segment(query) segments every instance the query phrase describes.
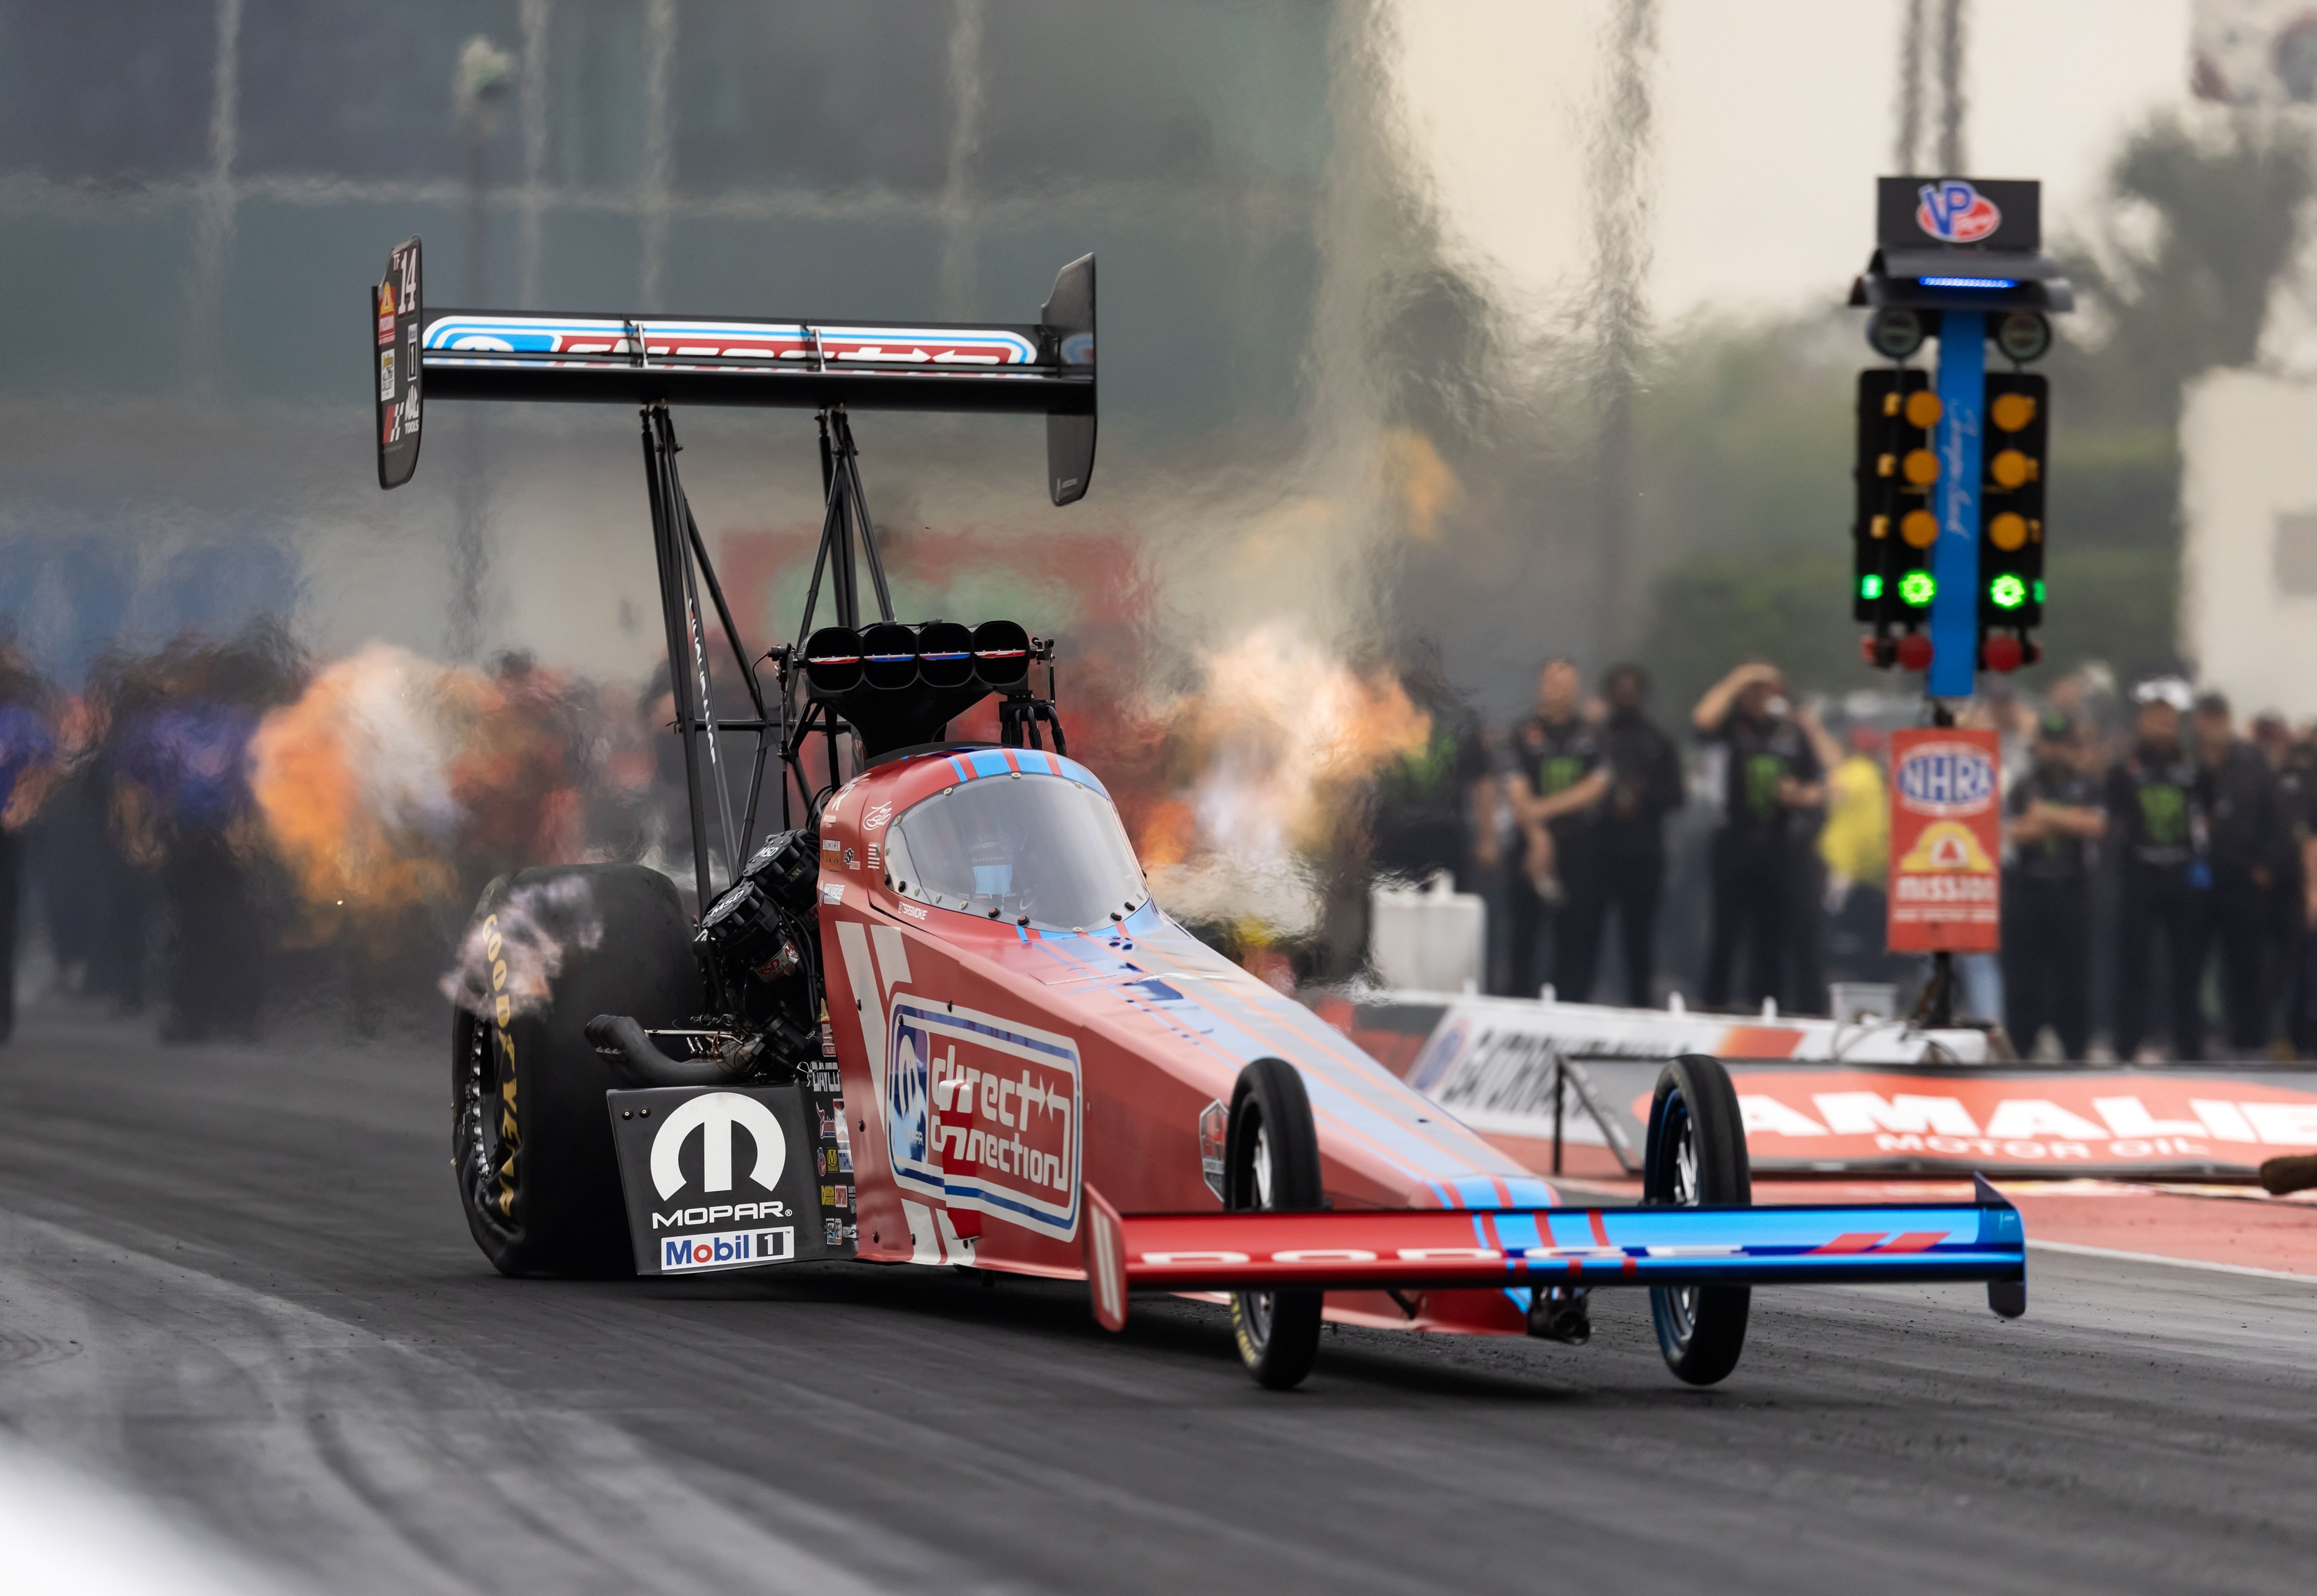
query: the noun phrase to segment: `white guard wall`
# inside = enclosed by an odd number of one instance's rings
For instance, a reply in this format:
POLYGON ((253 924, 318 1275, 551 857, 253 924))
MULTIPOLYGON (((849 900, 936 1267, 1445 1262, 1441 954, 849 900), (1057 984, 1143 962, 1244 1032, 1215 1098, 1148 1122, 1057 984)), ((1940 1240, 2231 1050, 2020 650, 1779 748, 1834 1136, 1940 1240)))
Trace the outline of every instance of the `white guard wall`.
POLYGON ((2298 722, 2317 713, 2317 386, 2251 371, 2216 371, 2189 388, 2181 422, 2184 523, 2181 641, 2203 683, 2228 693, 2241 718, 2266 709, 2279 709, 2298 722))

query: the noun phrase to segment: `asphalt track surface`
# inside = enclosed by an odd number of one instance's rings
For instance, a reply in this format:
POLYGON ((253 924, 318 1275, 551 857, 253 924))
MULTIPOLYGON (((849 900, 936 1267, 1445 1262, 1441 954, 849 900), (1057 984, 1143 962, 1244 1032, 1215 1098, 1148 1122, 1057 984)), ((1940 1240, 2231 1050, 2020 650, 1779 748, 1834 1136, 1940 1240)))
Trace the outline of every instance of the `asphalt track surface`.
POLYGON ((33 1015, 0 1059, 0 1422, 31 1446, 155 1501, 304 1587, 332 1591, 2307 1591, 2317 1556, 2317 1287, 2049 1253, 2032 1258, 2030 1317, 1999 1323, 1973 1288, 1758 1292, 1746 1360, 1712 1393, 1680 1388, 1661 1368, 1640 1295, 1607 1297, 1592 1346, 1332 1333, 1303 1391, 1265 1394, 1239 1370, 1220 1309, 1140 1299, 1123 1337, 1094 1327, 1079 1288, 982 1284, 953 1272, 823 1265, 675 1283, 503 1281, 466 1238, 448 1170, 447 1065, 421 1043, 161 1048, 126 1025, 33 1015))

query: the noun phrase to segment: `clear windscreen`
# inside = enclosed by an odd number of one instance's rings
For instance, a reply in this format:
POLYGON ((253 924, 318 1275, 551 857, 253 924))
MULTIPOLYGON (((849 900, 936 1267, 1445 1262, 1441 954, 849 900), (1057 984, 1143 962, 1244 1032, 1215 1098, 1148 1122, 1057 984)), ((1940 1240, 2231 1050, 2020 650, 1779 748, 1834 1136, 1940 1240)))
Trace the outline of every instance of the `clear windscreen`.
POLYGON ((1066 778, 1028 774, 969 780, 911 807, 889 828, 886 873, 896 893, 935 906, 1061 931, 1100 928, 1141 904, 1147 895, 1139 866, 1113 807, 1099 792, 1066 778))

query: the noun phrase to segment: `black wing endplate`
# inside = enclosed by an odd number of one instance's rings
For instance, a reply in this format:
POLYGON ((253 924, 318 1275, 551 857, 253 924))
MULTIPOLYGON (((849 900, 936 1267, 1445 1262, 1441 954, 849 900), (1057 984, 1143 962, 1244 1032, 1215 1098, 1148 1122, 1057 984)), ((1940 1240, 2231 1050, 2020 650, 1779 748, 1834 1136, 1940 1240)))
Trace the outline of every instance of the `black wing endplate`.
MULTIPOLYGON (((389 488, 407 480, 416 464, 419 379, 431 398, 646 404, 658 402, 758 406, 1043 414, 1049 416, 1049 486, 1056 505, 1082 498, 1090 476, 1096 432, 1095 262, 1091 254, 1064 266, 1037 324, 867 323, 749 317, 421 309, 417 289, 418 239, 395 251, 388 279, 395 295, 395 343, 380 345, 380 482, 389 488)), ((380 338, 385 326, 383 289, 378 290, 380 338)))
POLYGON ((376 410, 379 480, 382 489, 390 489, 410 480, 417 464, 421 413, 421 243, 415 235, 391 253, 384 279, 371 290, 377 388, 376 410))

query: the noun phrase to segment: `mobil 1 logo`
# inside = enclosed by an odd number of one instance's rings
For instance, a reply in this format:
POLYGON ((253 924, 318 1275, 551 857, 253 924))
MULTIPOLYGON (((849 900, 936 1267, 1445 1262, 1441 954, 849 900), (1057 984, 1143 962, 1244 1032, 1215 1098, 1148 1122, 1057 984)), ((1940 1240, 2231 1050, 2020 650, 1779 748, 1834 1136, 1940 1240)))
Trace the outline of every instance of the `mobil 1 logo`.
POLYGON ((607 1100, 637 1269, 643 1275, 683 1275, 829 1257, 816 1181, 816 1120, 804 1087, 791 1085, 612 1091, 607 1100))

